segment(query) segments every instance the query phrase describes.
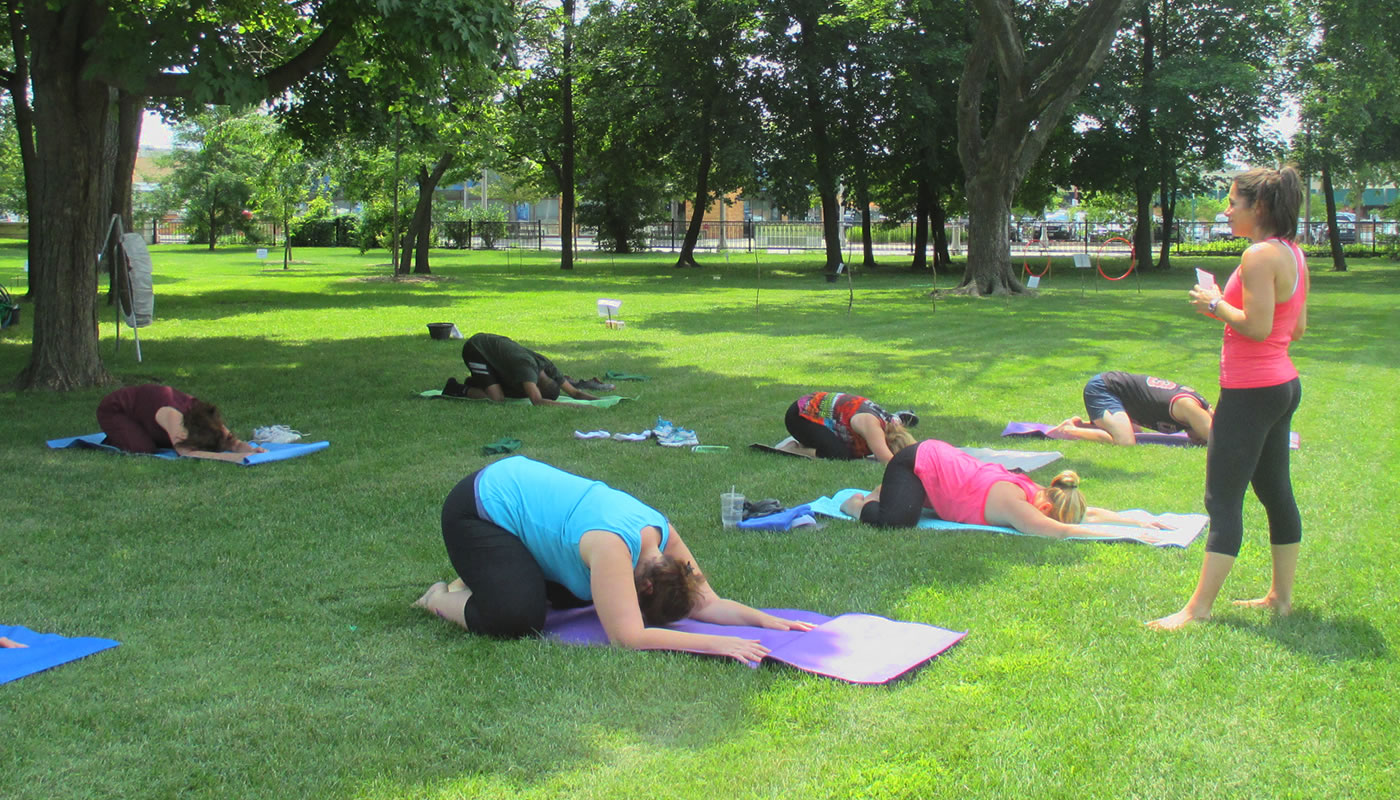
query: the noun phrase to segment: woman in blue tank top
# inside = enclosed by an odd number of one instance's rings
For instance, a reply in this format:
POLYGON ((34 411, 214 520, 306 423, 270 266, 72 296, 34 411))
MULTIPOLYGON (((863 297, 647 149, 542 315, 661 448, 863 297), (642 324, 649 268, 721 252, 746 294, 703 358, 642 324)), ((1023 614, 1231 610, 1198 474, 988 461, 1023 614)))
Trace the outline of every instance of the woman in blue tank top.
POLYGON ((514 639, 540 632, 548 609, 593 604, 611 642, 633 649, 673 649, 731 657, 744 662, 759 662, 768 651, 756 641, 737 637, 693 634, 660 627, 685 617, 709 623, 752 626, 783 630, 809 630, 809 623, 784 620, 717 595, 697 567, 693 555, 664 515, 625 493, 520 455, 497 461, 460 481, 447 497, 442 512, 442 535, 458 580, 432 584, 416 604, 475 633, 514 639))

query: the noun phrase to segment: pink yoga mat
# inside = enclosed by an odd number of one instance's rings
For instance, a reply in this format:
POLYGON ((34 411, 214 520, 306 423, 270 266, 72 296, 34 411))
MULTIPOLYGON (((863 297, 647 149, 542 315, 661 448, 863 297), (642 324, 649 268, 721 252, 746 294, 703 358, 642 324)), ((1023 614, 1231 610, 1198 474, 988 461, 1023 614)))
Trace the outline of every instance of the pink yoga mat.
MULTIPOLYGON (((905 622, 868 614, 846 614, 833 618, 810 611, 787 609, 764 609, 769 613, 782 618, 810 622, 818 626, 810 631, 779 631, 752 627, 715 625, 686 619, 669 627, 681 631, 756 639, 771 651, 766 660, 783 663, 801 670, 856 684, 883 684, 920 667, 958 642, 968 634, 919 623, 905 622)), ((592 606, 575 609, 549 612, 543 633, 567 644, 608 644, 608 639, 592 606)))

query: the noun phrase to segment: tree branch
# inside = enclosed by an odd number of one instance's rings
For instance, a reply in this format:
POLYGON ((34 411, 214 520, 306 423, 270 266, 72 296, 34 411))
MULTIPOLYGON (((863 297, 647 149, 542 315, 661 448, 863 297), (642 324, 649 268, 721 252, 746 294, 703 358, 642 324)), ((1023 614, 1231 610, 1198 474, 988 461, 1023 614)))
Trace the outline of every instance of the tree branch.
MULTIPOLYGON (((266 97, 277 97, 318 67, 335 47, 348 35, 352 28, 352 22, 346 17, 333 17, 312 42, 304 49, 286 62, 256 77, 266 83, 266 97)), ((169 98, 173 97, 190 98, 194 96, 198 85, 196 76, 189 73, 163 73, 145 77, 140 86, 129 88, 130 91, 154 97, 169 98)), ((225 100, 225 90, 218 90, 213 93, 213 101, 219 103, 225 100)))

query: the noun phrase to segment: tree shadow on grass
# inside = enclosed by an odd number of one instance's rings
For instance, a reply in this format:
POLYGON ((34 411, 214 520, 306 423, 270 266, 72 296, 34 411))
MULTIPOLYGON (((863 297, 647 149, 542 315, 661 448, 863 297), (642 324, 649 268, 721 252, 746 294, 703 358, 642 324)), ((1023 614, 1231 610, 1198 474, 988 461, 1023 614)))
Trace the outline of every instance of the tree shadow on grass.
POLYGON ((1219 618, 1221 624, 1268 638, 1293 651, 1327 662, 1383 659, 1389 657, 1390 651, 1385 635, 1368 620, 1357 616, 1324 616, 1310 609, 1296 609, 1287 617, 1272 616, 1262 619, 1233 614, 1219 618))

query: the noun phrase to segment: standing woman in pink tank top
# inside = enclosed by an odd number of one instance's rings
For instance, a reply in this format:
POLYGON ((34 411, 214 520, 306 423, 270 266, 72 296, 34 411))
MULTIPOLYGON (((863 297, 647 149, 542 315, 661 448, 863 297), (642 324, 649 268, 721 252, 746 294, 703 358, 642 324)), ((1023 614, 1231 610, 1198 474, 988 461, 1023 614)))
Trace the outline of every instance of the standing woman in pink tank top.
POLYGON ((1221 391, 1208 444, 1205 503, 1211 522, 1199 582, 1184 609, 1150 623, 1154 629, 1173 630, 1209 617, 1214 602, 1238 554, 1243 534, 1242 507, 1246 487, 1252 486, 1268 515, 1273 564, 1272 585, 1264 598, 1236 601, 1237 605, 1271 608, 1281 616, 1289 613, 1301 538, 1301 520, 1292 490, 1289 465, 1291 420, 1301 398, 1300 380, 1289 356, 1289 345, 1304 334, 1309 280, 1304 257, 1294 241, 1302 192, 1298 173, 1291 166, 1278 170, 1259 167, 1237 176, 1230 189, 1227 213, 1233 234, 1253 240, 1222 292, 1214 285, 1193 287, 1189 299, 1196 309, 1225 323, 1221 360, 1221 391))

